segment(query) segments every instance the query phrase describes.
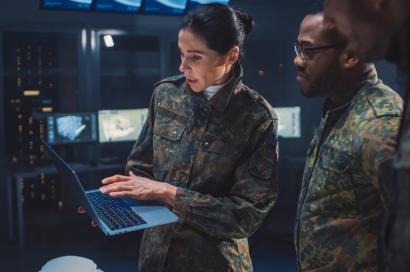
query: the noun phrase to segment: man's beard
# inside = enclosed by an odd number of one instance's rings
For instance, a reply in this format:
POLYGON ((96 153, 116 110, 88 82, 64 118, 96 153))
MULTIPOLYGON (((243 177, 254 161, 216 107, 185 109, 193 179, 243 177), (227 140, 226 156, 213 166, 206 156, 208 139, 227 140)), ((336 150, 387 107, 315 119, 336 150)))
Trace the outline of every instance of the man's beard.
POLYGON ((319 76, 317 78, 312 84, 307 93, 307 96, 312 96, 310 97, 319 96, 327 96, 331 94, 336 91, 336 89, 340 88, 340 86, 338 86, 341 81, 340 76, 341 78, 340 69, 337 63, 333 63, 335 64, 331 65, 319 76))

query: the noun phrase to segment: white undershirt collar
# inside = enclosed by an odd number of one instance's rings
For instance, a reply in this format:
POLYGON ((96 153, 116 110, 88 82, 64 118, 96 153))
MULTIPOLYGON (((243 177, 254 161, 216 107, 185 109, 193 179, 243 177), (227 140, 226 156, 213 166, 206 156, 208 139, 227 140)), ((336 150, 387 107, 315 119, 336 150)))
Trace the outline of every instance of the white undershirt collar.
POLYGON ((229 80, 222 84, 216 85, 211 85, 206 88, 203 92, 206 98, 209 100, 218 92, 225 86, 231 82, 233 78, 232 76, 229 80))

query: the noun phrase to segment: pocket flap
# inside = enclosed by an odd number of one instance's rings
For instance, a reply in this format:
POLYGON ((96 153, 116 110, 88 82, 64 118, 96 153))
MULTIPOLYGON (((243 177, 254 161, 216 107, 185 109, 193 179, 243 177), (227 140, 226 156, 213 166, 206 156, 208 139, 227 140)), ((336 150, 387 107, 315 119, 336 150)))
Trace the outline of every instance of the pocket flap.
POLYGON ((324 169, 341 174, 342 173, 344 173, 350 168, 352 160, 351 156, 348 153, 341 151, 329 146, 325 146, 322 150, 320 157, 319 166, 324 169))
POLYGON ((184 132, 185 128, 185 126, 184 126, 178 122, 167 118, 161 118, 156 120, 154 127, 154 134, 160 137, 165 138, 171 141, 176 141, 180 140, 184 132))

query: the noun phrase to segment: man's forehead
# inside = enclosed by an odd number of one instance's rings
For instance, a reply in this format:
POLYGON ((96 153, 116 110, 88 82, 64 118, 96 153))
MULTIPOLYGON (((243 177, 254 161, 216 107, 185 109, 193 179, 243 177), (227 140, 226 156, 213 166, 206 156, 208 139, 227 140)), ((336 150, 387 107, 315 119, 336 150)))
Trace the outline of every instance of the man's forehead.
POLYGON ((362 0, 357 0, 353 1, 349 0, 325 0, 323 5, 325 16, 325 17, 331 15, 342 14, 346 15, 348 13, 352 12, 353 8, 356 10, 364 8, 363 7, 363 5, 362 0))
POLYGON ((315 15, 309 15, 304 18, 301 24, 300 31, 298 38, 299 41, 313 42, 317 40, 321 40, 323 35, 324 30, 323 27, 323 16, 319 14, 315 15))
POLYGON ((318 12, 318 13, 309 14, 305 16, 302 22, 302 25, 304 25, 307 27, 316 26, 320 25, 323 21, 324 16, 322 12, 318 12))

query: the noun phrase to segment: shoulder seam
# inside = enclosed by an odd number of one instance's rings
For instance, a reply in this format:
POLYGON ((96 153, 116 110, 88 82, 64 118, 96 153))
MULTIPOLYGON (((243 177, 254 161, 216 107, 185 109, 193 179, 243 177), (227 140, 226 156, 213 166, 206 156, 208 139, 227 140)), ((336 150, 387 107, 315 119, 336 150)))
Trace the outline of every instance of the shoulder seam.
POLYGON ((278 118, 272 107, 268 101, 257 91, 242 83, 242 86, 243 90, 249 97, 251 99, 258 104, 261 104, 265 109, 268 113, 271 119, 275 120, 279 119, 278 118))
POLYGON ((270 104, 263 96, 259 95, 258 96, 257 100, 261 102, 260 103, 266 110, 270 116, 273 120, 278 120, 277 114, 276 114, 274 110, 270 104))
POLYGON ((165 78, 155 83, 154 84, 154 88, 155 88, 159 85, 163 83, 176 83, 181 82, 185 79, 184 75, 175 75, 177 76, 173 76, 165 78))

